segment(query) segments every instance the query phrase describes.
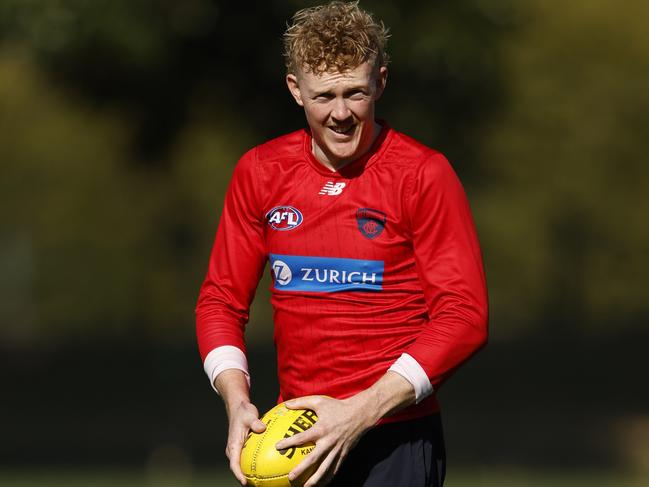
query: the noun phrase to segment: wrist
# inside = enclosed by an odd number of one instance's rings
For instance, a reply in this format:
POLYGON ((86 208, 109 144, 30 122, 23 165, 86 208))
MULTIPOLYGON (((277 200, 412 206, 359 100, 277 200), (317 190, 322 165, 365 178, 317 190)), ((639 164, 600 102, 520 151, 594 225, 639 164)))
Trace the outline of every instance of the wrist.
POLYGON ((233 411, 242 406, 250 403, 249 388, 247 380, 243 372, 236 369, 229 369, 220 373, 214 380, 214 386, 224 402, 228 415, 233 411))
POLYGON ((410 405, 415 403, 416 397, 414 387, 408 381, 398 374, 393 372, 387 372, 382 378, 369 388, 357 394, 354 398, 358 402, 361 413, 367 420, 369 427, 376 425, 380 420, 410 405))
POLYGON ((360 426, 364 432, 375 426, 381 418, 377 400, 369 389, 357 393, 356 395, 341 400, 352 406, 354 413, 354 417, 359 419, 360 426))

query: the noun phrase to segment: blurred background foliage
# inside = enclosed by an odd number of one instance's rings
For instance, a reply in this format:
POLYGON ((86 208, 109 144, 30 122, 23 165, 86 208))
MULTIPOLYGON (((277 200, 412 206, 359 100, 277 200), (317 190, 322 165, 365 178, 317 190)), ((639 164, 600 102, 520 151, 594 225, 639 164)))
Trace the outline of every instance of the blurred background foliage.
MULTIPOLYGON (((231 170, 241 154, 251 146, 303 126, 305 118, 286 92, 280 35, 294 10, 318 3, 303 1, 232 2, 201 0, 1 0, 0 5, 0 195, 0 346, 9 395, 0 418, 21 446, 6 458, 21 462, 48 461, 44 447, 36 454, 27 413, 44 391, 69 391, 65 404, 90 398, 89 383, 110 384, 114 398, 97 396, 81 409, 61 406, 74 430, 96 428, 103 410, 103 437, 117 444, 109 425, 149 425, 150 429, 131 431, 130 448, 107 459, 156 458, 165 440, 185 445, 181 459, 209 458, 216 442, 220 453, 223 416, 197 440, 188 438, 195 424, 176 424, 168 419, 196 415, 212 392, 202 378, 193 337, 193 310, 231 170), (116 413, 125 397, 137 407, 116 413), (41 373, 59 378, 56 389, 41 373), (158 405, 152 416, 142 404, 158 405)), ((597 459, 595 440, 615 445, 624 465, 649 465, 646 394, 637 378, 647 337, 649 254, 646 146, 649 135, 649 39, 647 2, 510 0, 367 1, 361 5, 383 18, 392 31, 390 78, 377 112, 394 127, 447 154, 461 177, 472 205, 484 253, 490 289, 492 344, 448 392, 459 422, 491 399, 478 396, 493 379, 494 369, 511 376, 497 392, 509 398, 529 376, 539 380, 527 385, 524 408, 545 408, 536 388, 549 386, 548 396, 567 393, 575 413, 614 409, 622 419, 608 422, 603 436, 592 436, 593 424, 581 424, 569 445, 588 443, 597 459), (590 388, 618 387, 625 375, 623 399, 601 398, 590 388)), ((260 288, 248 333, 250 343, 272 361, 272 327, 265 280, 260 288)), ((66 457, 98 462, 83 440, 68 440, 66 457)), ((536 450, 516 447, 529 455, 514 461, 528 462, 536 450)), ((496 402, 506 422, 507 401, 496 402)), ((269 386, 264 400, 272 402, 274 391, 269 386)))

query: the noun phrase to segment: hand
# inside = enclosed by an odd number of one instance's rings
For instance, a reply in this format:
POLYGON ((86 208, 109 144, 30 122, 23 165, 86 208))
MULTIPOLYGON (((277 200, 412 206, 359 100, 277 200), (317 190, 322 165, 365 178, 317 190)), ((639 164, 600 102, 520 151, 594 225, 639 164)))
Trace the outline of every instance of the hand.
POLYGON ((316 471, 305 483, 303 487, 323 486, 330 482, 333 477, 338 471, 343 461, 365 432, 369 430, 377 422, 364 411, 364 404, 358 395, 342 400, 338 400, 323 396, 308 396, 287 401, 286 406, 291 409, 310 409, 316 412, 318 420, 313 427, 303 432, 282 440, 275 445, 279 450, 312 442, 316 445, 312 452, 305 458, 289 473, 289 480, 293 480, 298 477, 310 467, 319 464, 316 471))
POLYGON ((247 482, 241 470, 240 462, 241 452, 245 440, 250 430, 256 433, 261 433, 265 431, 266 426, 259 418, 259 414, 257 408, 251 403, 243 400, 238 406, 228 409, 229 425, 228 439, 225 453, 229 460, 229 465, 232 472, 239 482, 245 486, 247 482))

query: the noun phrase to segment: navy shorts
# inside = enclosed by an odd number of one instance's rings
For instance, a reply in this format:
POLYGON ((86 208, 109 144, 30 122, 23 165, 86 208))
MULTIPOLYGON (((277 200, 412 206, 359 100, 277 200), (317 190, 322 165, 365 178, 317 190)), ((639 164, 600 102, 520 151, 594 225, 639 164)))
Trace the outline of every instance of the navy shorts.
POLYGON ((439 413, 421 418, 377 426, 364 435, 343 463, 338 473, 329 485, 331 487, 442 487, 446 469, 446 459, 441 419, 439 413))

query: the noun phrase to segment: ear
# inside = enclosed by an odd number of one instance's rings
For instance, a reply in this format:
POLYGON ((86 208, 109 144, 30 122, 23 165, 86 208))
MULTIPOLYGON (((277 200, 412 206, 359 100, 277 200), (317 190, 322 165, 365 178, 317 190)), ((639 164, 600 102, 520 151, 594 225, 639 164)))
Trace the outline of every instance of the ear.
POLYGON ((304 106, 299 85, 299 81, 297 76, 293 74, 286 74, 286 81, 288 89, 298 105, 304 106))
POLYGON ((375 100, 378 100, 382 95, 385 89, 387 83, 388 71, 387 67, 384 66, 380 67, 376 76, 375 96, 375 100))

